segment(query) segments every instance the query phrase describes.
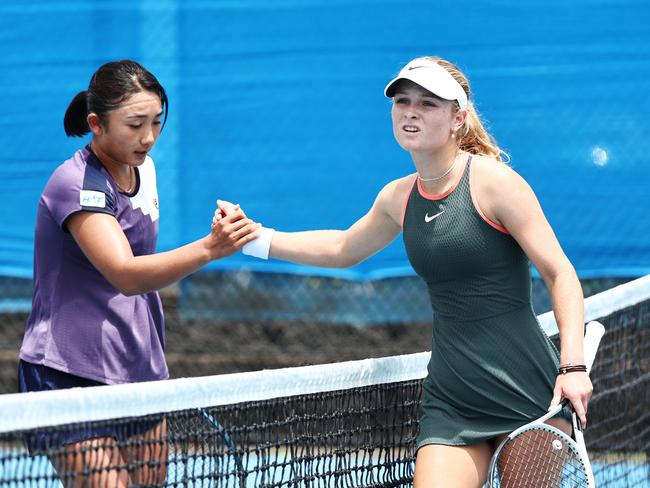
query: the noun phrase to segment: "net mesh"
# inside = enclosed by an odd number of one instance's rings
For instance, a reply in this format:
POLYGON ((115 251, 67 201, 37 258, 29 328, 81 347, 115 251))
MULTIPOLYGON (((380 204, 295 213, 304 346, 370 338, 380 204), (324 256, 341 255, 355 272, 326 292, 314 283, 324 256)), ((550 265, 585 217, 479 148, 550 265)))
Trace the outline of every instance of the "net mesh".
MULTIPOLYGON (((149 383, 0 396, 0 487, 55 486, 85 486, 344 487, 387 487, 410 486, 412 482, 422 379, 426 373, 427 353, 324 365, 149 383), (88 432, 93 432, 92 440, 74 444, 75 440, 89 437, 88 432)), ((594 389, 585 437, 598 487, 650 487, 650 279, 641 279, 587 300, 587 320, 598 319, 607 327, 591 373, 594 389)), ((553 326, 542 316, 543 326, 552 334, 553 326)))

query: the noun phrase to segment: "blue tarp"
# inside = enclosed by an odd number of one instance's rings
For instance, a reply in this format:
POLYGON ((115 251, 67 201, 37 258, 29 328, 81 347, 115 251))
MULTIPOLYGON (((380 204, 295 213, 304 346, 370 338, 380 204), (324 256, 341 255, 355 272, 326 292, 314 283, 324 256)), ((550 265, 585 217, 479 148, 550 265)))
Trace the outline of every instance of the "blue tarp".
MULTIPOLYGON (((170 93, 170 117, 152 157, 157 162, 161 208, 161 251, 198 238, 207 233, 217 197, 241 203, 252 218, 282 230, 345 228, 366 212, 384 183, 414 171, 409 157, 392 138, 388 100, 381 94, 385 83, 407 60, 420 55, 440 55, 457 63, 472 81, 476 104, 501 146, 511 154, 512 166, 531 183, 564 248, 582 277, 650 274, 649 164, 644 160, 649 151, 650 3, 640 0, 462 1, 299 0, 293 1, 111 1, 10 1, 0 3, 0 144, 3 153, 0 168, 0 275, 31 277, 33 228, 38 197, 52 170, 88 140, 66 139, 62 126, 63 113, 72 97, 86 86, 91 75, 102 62, 123 58, 136 58, 155 73, 170 93)), ((399 239, 386 250, 351 270, 332 272, 339 276, 363 279, 412 273, 399 239)), ((238 254, 211 266, 311 273, 321 271, 275 262, 259 262, 238 254)))

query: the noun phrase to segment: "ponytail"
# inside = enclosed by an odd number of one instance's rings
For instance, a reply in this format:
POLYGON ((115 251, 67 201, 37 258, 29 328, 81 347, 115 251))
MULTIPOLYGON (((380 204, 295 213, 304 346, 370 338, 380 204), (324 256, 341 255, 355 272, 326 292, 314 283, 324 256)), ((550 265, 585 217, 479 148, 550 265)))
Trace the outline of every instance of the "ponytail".
POLYGON ((72 137, 81 137, 91 131, 87 121, 88 110, 87 105, 87 91, 84 90, 78 93, 69 104, 64 116, 64 129, 67 136, 72 137))
POLYGON ((456 65, 446 60, 439 57, 424 57, 435 62, 447 70, 460 85, 468 97, 467 116, 464 127, 460 129, 460 133, 458 139, 459 148, 471 154, 493 157, 499 161, 503 161, 502 155, 509 161, 509 155, 499 147, 492 135, 487 132, 474 106, 471 95, 471 89, 467 78, 456 65))
POLYGON ((493 137, 486 130, 472 102, 469 102, 467 109, 467 116, 464 127, 459 130, 462 134, 459 138, 459 148, 471 154, 482 155, 493 157, 499 161, 503 161, 502 154, 509 161, 509 155, 499 147, 493 137))

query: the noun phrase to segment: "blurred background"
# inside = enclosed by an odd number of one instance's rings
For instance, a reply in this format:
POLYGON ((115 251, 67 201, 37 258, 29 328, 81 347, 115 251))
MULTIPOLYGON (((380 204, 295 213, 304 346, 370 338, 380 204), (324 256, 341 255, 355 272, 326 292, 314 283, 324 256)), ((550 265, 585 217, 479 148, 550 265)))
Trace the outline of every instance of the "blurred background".
MULTIPOLYGON (((390 121, 390 101, 383 96, 383 87, 412 57, 435 54, 455 62, 470 78, 476 107, 501 147, 510 154, 512 166, 532 185, 561 243, 576 268, 587 296, 650 272, 649 152, 650 4, 642 0, 482 1, 282 0, 30 1, 0 1, 0 195, 0 393, 15 392, 15 373, 22 333, 31 304, 33 233, 38 198, 52 171, 90 139, 66 139, 62 121, 68 103, 104 61, 133 58, 153 72, 168 91, 170 112, 164 131, 152 154, 157 167, 161 213, 159 250, 168 250, 207 234, 217 198, 240 203, 249 215, 266 226, 288 231, 348 227, 369 209, 378 191, 390 180, 414 172, 410 157, 394 142, 390 121)), ((323 270, 236 255, 213 263, 189 278, 162 291, 166 311, 168 360, 172 377, 204 375, 399 354, 430 349, 431 311, 424 285, 413 274, 399 237, 389 248, 350 270, 323 270)), ((543 285, 535 273, 532 293, 538 314, 551 308, 543 285)))

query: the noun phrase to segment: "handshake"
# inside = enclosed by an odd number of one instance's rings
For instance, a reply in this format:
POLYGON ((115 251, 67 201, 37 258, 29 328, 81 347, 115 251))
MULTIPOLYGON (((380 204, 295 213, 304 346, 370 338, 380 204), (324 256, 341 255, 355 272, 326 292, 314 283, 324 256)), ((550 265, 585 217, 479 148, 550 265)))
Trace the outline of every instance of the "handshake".
MULTIPOLYGON (((248 255, 262 259, 268 259, 272 238, 275 231, 271 228, 266 228, 262 226, 260 229, 260 236, 244 245, 242 249, 243 254, 248 255)), ((213 229, 219 220, 237 210, 239 206, 224 200, 217 200, 217 208, 215 211, 212 222, 213 229)))

